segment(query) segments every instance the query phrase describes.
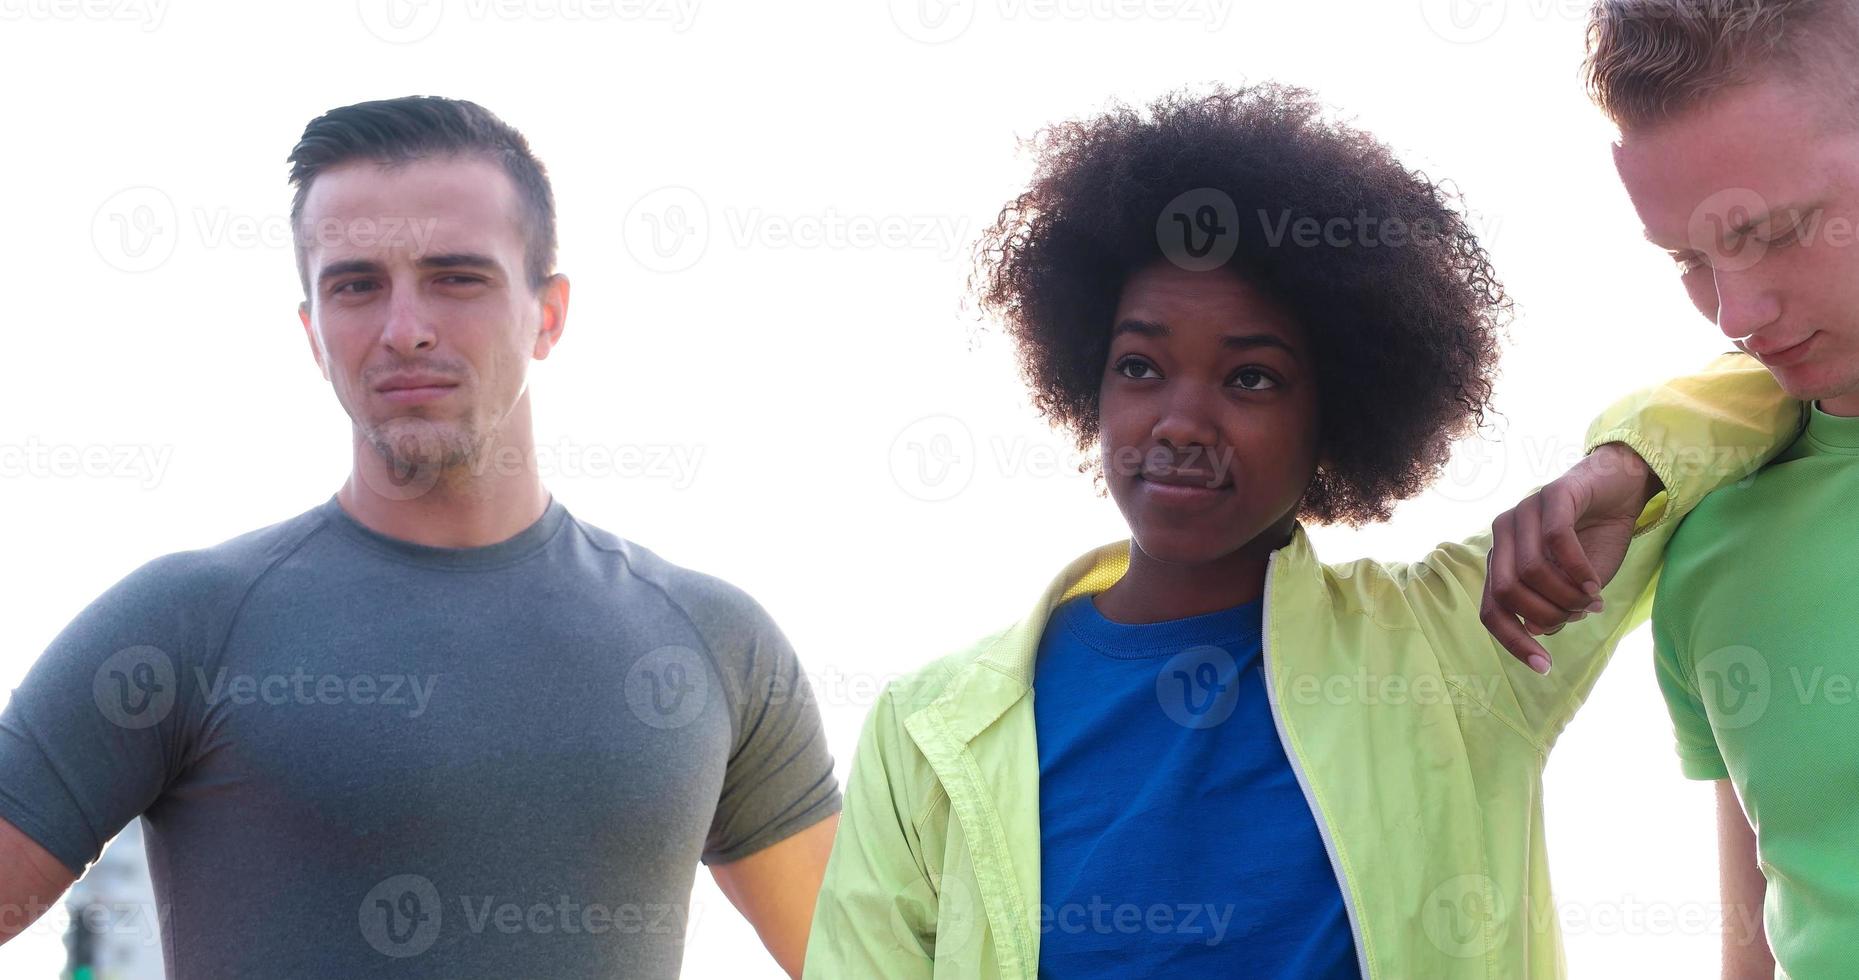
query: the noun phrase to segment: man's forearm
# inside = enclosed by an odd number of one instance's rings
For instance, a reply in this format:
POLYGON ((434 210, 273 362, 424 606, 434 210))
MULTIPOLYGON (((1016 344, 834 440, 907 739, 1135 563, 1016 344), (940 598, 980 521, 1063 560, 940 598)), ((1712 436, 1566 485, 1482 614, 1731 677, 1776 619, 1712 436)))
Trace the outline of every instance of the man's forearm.
POLYGON ((1723 959, 1722 980, 1772 980, 1775 964, 1766 939, 1763 916, 1766 881, 1760 869, 1755 833, 1749 824, 1730 780, 1716 782, 1720 880, 1723 908, 1722 937, 1723 959))
POLYGON ((839 822, 837 813, 765 849, 733 863, 711 866, 711 871, 723 893, 756 930, 768 952, 791 977, 801 976, 814 909, 839 822))
POLYGON ((76 878, 57 859, 7 821, 0 819, 0 945, 5 943, 28 928, 62 897, 76 878))

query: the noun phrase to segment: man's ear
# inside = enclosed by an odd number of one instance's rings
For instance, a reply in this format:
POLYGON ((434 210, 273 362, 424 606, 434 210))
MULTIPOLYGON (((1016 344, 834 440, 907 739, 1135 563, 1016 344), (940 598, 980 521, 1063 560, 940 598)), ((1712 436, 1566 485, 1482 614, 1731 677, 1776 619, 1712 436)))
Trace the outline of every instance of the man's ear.
POLYGON ((570 283, 565 275, 558 273, 551 276, 538 291, 538 301, 541 307, 541 318, 538 332, 532 352, 533 357, 538 360, 546 359, 553 347, 559 342, 565 328, 570 292, 570 283))
POLYGON ((321 348, 312 325, 308 301, 300 302, 299 311, 299 317, 313 356, 321 374, 326 382, 330 380, 330 374, 325 362, 321 348))

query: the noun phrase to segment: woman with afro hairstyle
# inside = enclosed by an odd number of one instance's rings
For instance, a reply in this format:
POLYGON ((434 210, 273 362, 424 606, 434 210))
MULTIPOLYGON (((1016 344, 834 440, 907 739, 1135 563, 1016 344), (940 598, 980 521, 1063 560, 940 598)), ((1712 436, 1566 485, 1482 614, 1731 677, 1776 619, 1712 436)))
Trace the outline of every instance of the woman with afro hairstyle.
POLYGON ((1425 488, 1488 409, 1508 301, 1483 249, 1447 195, 1369 135, 1327 120, 1309 92, 1270 84, 1169 97, 1043 131, 1032 186, 1005 207, 979 247, 978 297, 1010 334, 1039 412, 1091 451, 1131 534, 1060 569, 1019 622, 890 685, 871 711, 854 760, 842 819, 815 915, 804 975, 822 978, 1000 977, 1503 978, 1562 976, 1564 966, 1546 870, 1541 800, 1545 756, 1619 640, 1643 620, 1664 542, 1683 514, 1709 491, 1747 475, 1788 442, 1801 416, 1757 363, 1739 355, 1615 405, 1594 424, 1583 461, 1479 535, 1408 563, 1320 563, 1303 523, 1363 525, 1425 488), (1488 560, 1493 584, 1527 620, 1486 613, 1488 560))

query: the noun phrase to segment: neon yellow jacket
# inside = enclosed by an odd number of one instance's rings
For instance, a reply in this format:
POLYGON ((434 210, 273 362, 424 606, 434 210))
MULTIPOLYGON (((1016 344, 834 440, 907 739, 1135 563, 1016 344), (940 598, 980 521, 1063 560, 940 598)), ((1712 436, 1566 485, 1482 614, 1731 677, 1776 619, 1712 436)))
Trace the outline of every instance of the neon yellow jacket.
MULTIPOLYGON (((1734 353, 1689 376, 1622 400, 1593 423, 1585 447, 1623 441, 1646 459, 1668 488, 1643 513, 1624 564, 1603 592, 1606 610, 1542 639, 1556 665, 1546 678, 1518 663, 1487 634, 1479 619, 1489 533, 1439 547, 1418 563, 1319 563, 1302 528, 1270 558, 1264 587, 1263 668, 1277 731, 1318 823, 1344 896, 1363 976, 1372 980, 1562 977, 1566 968, 1548 877, 1540 780, 1549 748, 1588 693, 1616 644, 1648 617, 1663 547, 1678 521, 1708 492, 1752 473, 1790 442, 1804 420, 1805 405, 1787 399, 1755 359, 1734 353)), ((890 685, 871 710, 856 753, 838 833, 816 909, 804 973, 806 978, 1035 978, 1039 958, 1040 842, 1032 667, 1049 612, 1068 598, 1109 588, 1127 568, 1129 542, 1094 548, 1063 569, 1019 622, 890 685)))

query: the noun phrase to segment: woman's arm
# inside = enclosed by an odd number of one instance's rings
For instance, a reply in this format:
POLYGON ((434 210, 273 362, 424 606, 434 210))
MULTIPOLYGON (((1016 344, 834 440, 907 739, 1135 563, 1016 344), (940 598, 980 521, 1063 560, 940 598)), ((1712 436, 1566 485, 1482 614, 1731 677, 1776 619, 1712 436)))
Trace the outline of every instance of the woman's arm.
POLYGON ((1676 525, 1702 498, 1727 483, 1752 473, 1790 443, 1799 431, 1804 407, 1784 396, 1759 362, 1745 354, 1718 357, 1706 370, 1630 396, 1610 408, 1590 429, 1590 455, 1567 474, 1494 520, 1483 617, 1487 629, 1513 656, 1545 674, 1552 658, 1530 635, 1551 633, 1582 617, 1588 602, 1613 573, 1624 556, 1628 538, 1676 525), (1626 516, 1637 504, 1648 509, 1636 520, 1626 516), (1675 487, 1661 503, 1659 492, 1675 487))
MULTIPOLYGON (((1622 444, 1643 460, 1662 486, 1628 527, 1620 515, 1629 490, 1613 490, 1613 503, 1593 507, 1606 526, 1579 534, 1590 567, 1597 573, 1606 564, 1619 563, 1611 579, 1599 575, 1601 609, 1533 641, 1558 667, 1547 677, 1538 677, 1487 628, 1485 604, 1489 567, 1497 553, 1498 530, 1504 530, 1513 570, 1517 553, 1543 554, 1567 547, 1563 527, 1499 522, 1493 531, 1441 547, 1400 574, 1408 602, 1448 673, 1464 674, 1467 688, 1491 692, 1488 708, 1544 750, 1584 699, 1615 646, 1650 616, 1653 590, 1665 546, 1678 522, 1707 494, 1752 474, 1791 443, 1801 429, 1805 405, 1788 398, 1756 359, 1736 353, 1715 359, 1703 372, 1678 378, 1620 400, 1595 420, 1584 443, 1591 456, 1558 481, 1581 481, 1584 473, 1606 469, 1592 454, 1611 443, 1622 444)), ((1630 468, 1616 468, 1608 478, 1626 489, 1637 482, 1630 468)), ((1576 511, 1576 526, 1590 515, 1576 511)))
POLYGON ((1548 674, 1553 660, 1533 635, 1554 635, 1566 624, 1606 610, 1600 594, 1624 562, 1639 517, 1664 488, 1663 481, 1634 450, 1622 443, 1608 443, 1597 448, 1562 477, 1533 494, 1494 521, 1480 618, 1486 628, 1511 654, 1540 674, 1548 674))
POLYGON ((862 732, 847 785, 839 826, 816 904, 802 974, 810 980, 841 980, 855 977, 930 978, 936 911, 929 883, 919 866, 908 796, 893 757, 904 736, 888 689, 876 702, 862 732))

